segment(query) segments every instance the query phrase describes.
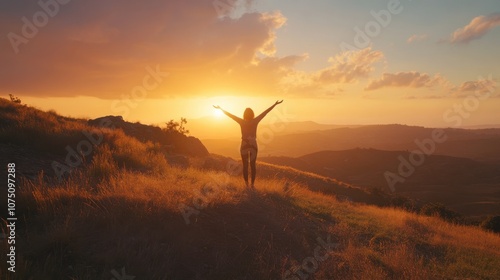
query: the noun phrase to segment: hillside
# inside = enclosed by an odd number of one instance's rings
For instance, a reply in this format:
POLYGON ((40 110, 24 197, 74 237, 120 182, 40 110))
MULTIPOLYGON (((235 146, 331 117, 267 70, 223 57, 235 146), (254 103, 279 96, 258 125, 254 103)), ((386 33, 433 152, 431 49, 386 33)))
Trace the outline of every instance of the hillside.
POLYGON ((8 157, 16 159, 21 166, 20 173, 34 179, 38 172, 43 170, 48 176, 65 177, 74 170, 92 161, 97 149, 108 147, 114 155, 119 166, 137 170, 143 170, 147 167, 155 170, 155 165, 161 166, 165 160, 170 163, 184 165, 187 161, 186 156, 204 157, 209 154, 199 139, 175 131, 166 131, 154 126, 149 126, 138 123, 125 122, 120 116, 109 116, 93 120, 77 119, 61 116, 52 111, 46 112, 24 105, 18 105, 0 97, 0 150, 4 156, 1 163, 7 162, 8 157))
MULTIPOLYGON (((77 176, 63 184, 51 185, 41 182, 33 182, 20 185, 19 212, 24 213, 27 221, 21 225, 18 248, 18 279, 111 279, 113 270, 120 272, 123 267, 127 274, 142 279, 279 279, 296 265, 304 263, 315 279, 440 279, 447 278, 498 279, 500 275, 500 237, 472 227, 453 225, 431 217, 424 217, 394 209, 384 209, 338 201, 332 196, 318 194, 292 183, 287 192, 283 187, 287 182, 267 180, 260 181, 255 193, 246 192, 237 177, 228 179, 224 173, 213 173, 171 168, 162 176, 156 176, 122 172, 96 185, 97 190, 91 190, 85 176, 77 176), (322 241, 330 245, 331 254, 320 248, 318 255, 324 260, 316 265, 312 258, 322 241), (206 195, 202 195, 205 184, 211 184, 211 191, 206 195), (180 209, 185 210, 186 223, 180 209)), ((2 268, 3 279, 10 279, 2 268)))
MULTIPOLYGON (((261 163, 255 192, 245 189, 241 181, 237 162, 220 156, 192 157, 185 155, 188 165, 179 165, 169 161, 172 154, 157 144, 134 138, 121 130, 88 126, 87 120, 77 120, 0 100, 2 163, 15 162, 16 184, 16 274, 7 271, 7 254, 0 255, 0 279, 284 279, 464 279, 500 279, 500 236, 473 226, 453 224, 436 217, 423 216, 390 207, 381 208, 375 205, 389 206, 392 198, 384 194, 372 193, 343 182, 290 168, 261 163), (79 159, 70 157, 74 166, 63 176, 40 171, 56 162, 66 164, 65 146, 78 147, 83 130, 103 141, 92 146, 91 155, 82 150, 79 159)), ((4 218, 0 245, 3 252, 9 252, 7 223, 4 218)), ((0 211, 7 214, 7 204, 1 203, 0 211)), ((2 196, 7 196, 3 187, 2 196)))
MULTIPOLYGON (((99 156, 100 152, 109 150, 118 167, 133 171, 156 172, 167 164, 184 167, 194 166, 206 170, 225 172, 229 163, 238 164, 233 159, 210 154, 197 138, 183 135, 174 131, 168 132, 162 131, 159 127, 127 122, 118 116, 110 116, 89 120, 66 118, 51 112, 44 112, 28 106, 22 106, 0 99, 0 117, 6 124, 0 134, 0 150, 5 157, 1 159, 7 164, 7 158, 15 158, 18 169, 22 176, 35 180, 41 171, 49 177, 64 178, 74 171, 92 164, 95 155, 99 156)), ((390 197, 372 194, 364 190, 342 182, 313 174, 266 164, 259 163, 260 176, 271 178, 291 178, 298 182, 308 183, 314 190, 340 194, 353 201, 381 205, 390 205, 390 197)), ((241 167, 234 172, 241 173, 241 167)))
MULTIPOLYGON (((482 219, 488 215, 500 215, 500 164, 480 162, 469 159, 438 155, 431 155, 426 157, 424 162, 416 168, 414 172, 402 182, 398 182, 394 189, 395 193, 420 200, 441 203, 462 214, 482 219)), ((398 173, 398 168, 401 163, 400 156, 407 160, 410 154, 406 151, 384 151, 372 149, 354 149, 341 151, 323 151, 295 158, 285 157, 263 157, 259 159, 265 162, 291 167, 336 179, 365 188, 376 187, 391 193, 389 185, 385 176, 386 172, 398 173)))
MULTIPOLYGON (((398 168, 401 163, 401 158, 408 160, 411 154, 407 151, 386 151, 371 149, 353 149, 340 151, 322 151, 294 158, 290 157, 261 157, 260 160, 269 163, 286 166, 334 178, 360 186, 369 187, 377 187, 390 191, 384 172, 398 173, 398 168)), ((500 164, 480 162, 465 158, 461 158, 438 155, 430 155, 425 157, 422 164, 417 166, 414 172, 402 182, 398 183, 395 191, 401 191, 410 186, 419 185, 459 185, 482 184, 493 184, 500 183, 500 164)))

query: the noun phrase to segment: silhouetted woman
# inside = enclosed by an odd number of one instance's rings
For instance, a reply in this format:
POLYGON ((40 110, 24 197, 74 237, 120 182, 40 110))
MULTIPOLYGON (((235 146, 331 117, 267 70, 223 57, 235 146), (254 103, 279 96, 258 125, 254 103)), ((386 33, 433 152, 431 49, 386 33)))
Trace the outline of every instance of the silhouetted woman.
POLYGON ((240 152, 243 164, 243 176, 247 187, 249 187, 248 178, 248 166, 250 161, 251 173, 251 183, 250 187, 254 189, 254 185, 256 174, 256 160, 258 149, 256 138, 257 127, 259 123, 276 105, 281 104, 283 100, 277 101, 273 105, 263 112, 258 116, 254 118, 254 111, 250 108, 246 108, 243 115, 243 119, 240 118, 224 110, 218 106, 214 106, 214 108, 222 110, 223 113, 235 121, 240 125, 242 137, 242 140, 240 148, 240 152))

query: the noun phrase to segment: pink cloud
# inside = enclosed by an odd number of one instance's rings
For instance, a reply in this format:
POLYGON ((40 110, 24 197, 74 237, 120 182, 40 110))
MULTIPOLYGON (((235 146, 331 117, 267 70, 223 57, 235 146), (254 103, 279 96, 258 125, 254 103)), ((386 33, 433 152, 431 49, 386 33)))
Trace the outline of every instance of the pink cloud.
POLYGON ((346 51, 328 59, 331 66, 318 72, 315 79, 322 83, 351 83, 356 81, 361 78, 366 78, 374 69, 373 64, 383 59, 384 55, 381 51, 374 51, 369 47, 359 50, 346 51))
POLYGON ((480 93, 493 92, 496 90, 497 84, 494 80, 490 79, 482 79, 478 80, 472 81, 467 81, 463 83, 455 89, 459 92, 476 92, 480 93))
POLYGON ((426 38, 427 40, 428 35, 426 34, 415 34, 411 36, 407 39, 407 43, 411 43, 425 40, 426 38))
POLYGON ((480 38, 493 28, 500 25, 500 13, 496 13, 486 16, 478 16, 471 20, 469 24, 463 27, 458 29, 450 36, 449 41, 451 43, 466 43, 480 38))
MULTIPOLYGON (((283 75, 280 69, 290 67, 302 58, 293 55, 274 59, 276 30, 285 24, 286 18, 280 13, 250 12, 244 8, 253 1, 247 0, 242 7, 234 7, 239 11, 234 16, 229 8, 227 17, 219 15, 211 0, 184 1, 180 0, 161 1, 149 0, 142 1, 122 0, 104 1, 90 0, 85 1, 72 1, 65 6, 61 6, 59 12, 26 44, 19 45, 19 53, 15 54, 8 40, 0 40, 0 63, 5 71, 0 77, 0 92, 11 92, 19 96, 92 96, 109 99, 120 98, 143 80, 146 66, 154 68, 158 65, 162 72, 169 72, 168 78, 147 96, 154 98, 172 95, 199 95, 222 88, 235 90, 236 95, 242 87, 255 94, 265 94, 275 87, 265 83, 270 80, 279 80, 276 75, 283 75)), ((9 9, 0 10, 0 34, 16 33, 21 35, 23 23, 20 19, 24 16, 30 19, 34 13, 41 9, 34 1, 32 5, 9 1, 9 9)))
POLYGON ((371 81, 365 89, 369 91, 387 87, 396 87, 419 88, 431 88, 438 85, 447 83, 443 77, 438 74, 431 76, 429 74, 412 71, 412 72, 385 73, 384 73, 380 79, 371 81))
MULTIPOLYGON (((283 92, 289 95, 300 96, 307 96, 323 98, 330 98, 344 91, 343 86, 355 83, 362 79, 367 78, 374 70, 374 64, 378 62, 384 58, 384 54, 380 51, 373 50, 369 47, 364 49, 348 51, 340 53, 328 59, 330 65, 326 68, 311 72, 300 71, 290 68, 286 69, 279 83, 283 92)), ((303 56, 304 60, 308 56, 303 56)))

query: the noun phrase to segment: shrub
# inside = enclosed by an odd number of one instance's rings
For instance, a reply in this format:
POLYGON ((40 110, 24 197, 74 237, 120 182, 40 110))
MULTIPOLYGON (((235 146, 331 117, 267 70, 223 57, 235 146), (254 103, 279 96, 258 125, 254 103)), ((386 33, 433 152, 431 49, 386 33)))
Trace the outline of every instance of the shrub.
POLYGON ((11 94, 9 94, 10 100, 15 103, 21 104, 21 102, 20 98, 17 97, 11 94))
POLYGON ((500 216, 489 216, 482 222, 480 226, 484 229, 490 231, 492 231, 496 233, 500 233, 500 216))
POLYGON ((424 205, 423 205, 421 209, 420 210, 420 214, 426 215, 429 216, 436 216, 443 219, 444 220, 452 222, 461 222, 461 217, 458 213, 451 210, 447 208, 443 205, 439 203, 428 203, 424 205))
POLYGON ((173 120, 170 120, 170 121, 166 123, 166 127, 165 130, 167 133, 176 132, 181 133, 179 134, 185 135, 189 134, 189 130, 186 129, 185 124, 187 124, 187 122, 186 118, 181 118, 181 119, 180 123, 173 120))
POLYGON ((399 196, 399 195, 391 198, 390 203, 391 206, 399 208, 404 209, 411 212, 415 212, 416 208, 416 206, 415 201, 408 198, 409 197, 399 196))

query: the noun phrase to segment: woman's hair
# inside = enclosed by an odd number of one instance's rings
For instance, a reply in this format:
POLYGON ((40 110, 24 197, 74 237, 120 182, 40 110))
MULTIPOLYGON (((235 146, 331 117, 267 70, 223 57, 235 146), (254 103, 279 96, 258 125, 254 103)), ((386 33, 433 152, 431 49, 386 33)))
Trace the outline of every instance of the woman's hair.
POLYGON ((252 109, 250 108, 246 108, 244 112, 243 118, 245 119, 243 120, 252 120, 254 117, 254 113, 252 109))

